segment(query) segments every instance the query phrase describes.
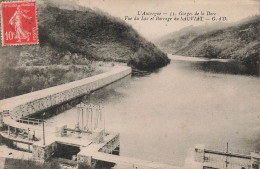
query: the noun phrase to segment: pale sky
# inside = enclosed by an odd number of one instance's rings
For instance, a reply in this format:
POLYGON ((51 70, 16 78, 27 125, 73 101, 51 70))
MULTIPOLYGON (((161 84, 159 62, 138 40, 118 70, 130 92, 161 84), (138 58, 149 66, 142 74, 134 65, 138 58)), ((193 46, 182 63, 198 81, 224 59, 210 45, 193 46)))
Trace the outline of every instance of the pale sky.
POLYGON ((210 24, 214 22, 208 21, 197 22, 193 21, 189 22, 185 21, 172 21, 168 22, 164 21, 138 21, 130 20, 132 21, 125 20, 125 16, 133 16, 137 15, 138 11, 153 12, 167 12, 168 14, 171 12, 179 13, 180 11, 185 12, 190 12, 203 11, 205 12, 210 11, 216 13, 217 18, 221 16, 226 16, 229 22, 235 22, 249 16, 255 15, 260 13, 260 1, 258 0, 194 0, 175 0, 79 0, 79 4, 92 8, 92 9, 97 8, 109 13, 111 16, 119 17, 124 20, 129 24, 133 26, 141 35, 150 40, 162 36, 166 34, 180 29, 186 26, 193 25, 210 24))

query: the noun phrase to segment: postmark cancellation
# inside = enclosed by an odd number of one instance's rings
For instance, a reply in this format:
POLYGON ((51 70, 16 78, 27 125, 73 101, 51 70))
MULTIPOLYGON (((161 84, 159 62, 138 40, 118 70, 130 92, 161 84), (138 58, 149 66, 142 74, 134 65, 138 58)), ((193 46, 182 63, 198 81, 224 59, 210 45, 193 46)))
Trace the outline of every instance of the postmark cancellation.
POLYGON ((2 36, 2 46, 22 45, 29 44, 38 44, 38 32, 37 21, 36 6, 36 2, 34 1, 17 1, 15 2, 2 2, 1 4, 2 12, 1 16, 2 26, 1 30, 2 36))

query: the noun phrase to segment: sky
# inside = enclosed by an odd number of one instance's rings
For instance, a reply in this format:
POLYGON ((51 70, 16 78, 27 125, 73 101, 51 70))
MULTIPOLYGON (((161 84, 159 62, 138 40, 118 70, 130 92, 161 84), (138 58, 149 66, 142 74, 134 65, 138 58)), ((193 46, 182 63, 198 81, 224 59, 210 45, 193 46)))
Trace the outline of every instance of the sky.
MULTIPOLYGON (((190 12, 194 14, 197 10, 198 12, 202 11, 205 12, 209 11, 216 14, 216 18, 223 17, 227 17, 227 22, 235 22, 247 17, 260 13, 260 0, 194 0, 78 0, 80 5, 84 5, 93 9, 97 8, 109 13, 109 14, 113 16, 118 17, 124 20, 139 32, 141 35, 149 40, 152 40, 187 26, 194 25, 194 26, 206 24, 211 24, 215 22, 211 21, 178 21, 159 21, 151 20, 145 21, 125 20, 125 16, 133 17, 137 15, 138 11, 145 12, 155 12, 168 13, 163 17, 166 17, 172 12, 179 15, 179 12, 186 13, 190 12)), ((211 19, 211 15, 206 17, 211 19)))

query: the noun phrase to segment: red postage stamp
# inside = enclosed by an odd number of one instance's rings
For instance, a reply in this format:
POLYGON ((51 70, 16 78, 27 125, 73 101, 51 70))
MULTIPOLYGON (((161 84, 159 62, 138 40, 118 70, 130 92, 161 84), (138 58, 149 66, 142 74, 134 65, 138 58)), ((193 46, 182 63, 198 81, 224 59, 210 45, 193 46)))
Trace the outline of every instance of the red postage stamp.
POLYGON ((16 45, 33 44, 38 44, 38 31, 36 13, 36 2, 34 1, 19 1, 15 2, 2 2, 1 6, 2 8, 2 46, 16 45))

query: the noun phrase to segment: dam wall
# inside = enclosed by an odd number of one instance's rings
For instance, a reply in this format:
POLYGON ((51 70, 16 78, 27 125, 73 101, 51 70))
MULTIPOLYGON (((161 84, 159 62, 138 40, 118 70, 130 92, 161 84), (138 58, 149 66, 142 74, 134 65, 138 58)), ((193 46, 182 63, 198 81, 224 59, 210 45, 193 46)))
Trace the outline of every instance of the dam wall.
POLYGON ((35 113, 44 111, 53 106, 58 105, 84 95, 92 91, 96 90, 114 82, 130 74, 131 74, 131 68, 124 66, 117 66, 111 71, 107 72, 94 76, 80 80, 53 87, 41 90, 26 94, 10 98, 0 101, 0 112, 5 111, 9 111, 9 115, 10 115, 12 119, 18 119, 35 113))

